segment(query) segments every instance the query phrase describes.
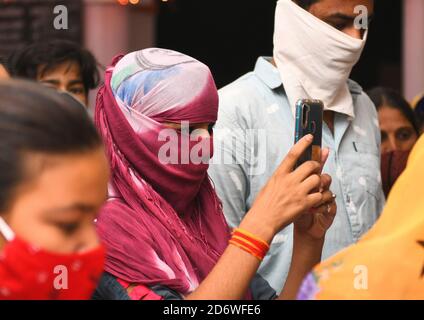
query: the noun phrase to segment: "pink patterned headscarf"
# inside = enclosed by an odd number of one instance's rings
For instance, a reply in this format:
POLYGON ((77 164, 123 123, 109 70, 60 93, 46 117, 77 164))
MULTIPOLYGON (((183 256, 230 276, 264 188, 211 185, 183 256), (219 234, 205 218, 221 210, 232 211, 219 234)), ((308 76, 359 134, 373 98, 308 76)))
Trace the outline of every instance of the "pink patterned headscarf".
MULTIPOLYGON (((208 67, 193 58, 174 51, 153 48, 140 51, 116 58, 106 73, 105 84, 99 91, 96 108, 96 123, 105 142, 112 169, 109 200, 97 219, 98 231, 107 248, 106 271, 124 281, 147 286, 162 285, 185 295, 193 291, 212 269, 227 246, 229 231, 222 212, 222 208, 207 174, 208 163, 195 164, 190 161, 186 164, 163 164, 158 155, 165 142, 159 140, 160 132, 167 128, 163 122, 179 123, 184 120, 193 123, 213 123, 217 121, 218 96, 215 84, 208 67)), ((192 141, 188 148, 194 147, 192 141)), ((184 134, 178 133, 179 139, 184 134)))

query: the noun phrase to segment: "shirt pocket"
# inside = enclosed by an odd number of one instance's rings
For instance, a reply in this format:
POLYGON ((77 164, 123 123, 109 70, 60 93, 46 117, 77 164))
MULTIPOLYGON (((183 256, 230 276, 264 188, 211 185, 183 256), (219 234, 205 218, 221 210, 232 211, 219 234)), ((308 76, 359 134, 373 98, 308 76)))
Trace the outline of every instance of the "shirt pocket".
POLYGON ((356 141, 354 144, 355 151, 356 151, 359 158, 358 178, 358 184, 365 188, 367 192, 378 200, 381 193, 381 180, 380 157, 380 152, 376 146, 371 144, 356 141))

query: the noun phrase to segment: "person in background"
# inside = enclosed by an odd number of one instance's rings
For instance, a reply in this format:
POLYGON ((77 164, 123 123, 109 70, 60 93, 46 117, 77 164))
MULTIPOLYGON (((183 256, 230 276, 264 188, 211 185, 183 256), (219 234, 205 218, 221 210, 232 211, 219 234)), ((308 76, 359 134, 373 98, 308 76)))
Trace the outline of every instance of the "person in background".
POLYGON ((365 235, 358 243, 317 266, 312 273, 306 277, 296 297, 300 300, 313 299, 328 300, 424 300, 424 198, 422 194, 422 183, 424 179, 424 137, 421 137, 412 151, 406 168, 395 184, 388 198, 386 206, 379 220, 370 232, 365 235))
POLYGON ((417 96, 412 103, 412 106, 414 110, 417 121, 419 125, 420 133, 424 133, 424 94, 417 96))
POLYGON ((86 111, 70 96, 62 95, 33 82, 9 80, 0 82, 0 292, 0 300, 90 299, 103 272, 104 248, 99 243, 94 224, 97 213, 106 200, 109 167, 101 140, 86 111))
POLYGON ((0 79, 2 79, 9 78, 9 74, 4 65, 5 62, 3 58, 0 57, 0 79))
POLYGON ((96 59, 90 52, 79 45, 73 42, 65 40, 50 40, 35 43, 16 51, 9 57, 8 62, 11 76, 25 78, 35 80, 49 87, 62 91, 67 92, 72 95, 84 105, 88 107, 88 97, 89 91, 97 87, 100 80, 96 59))
POLYGON ((386 197, 387 197, 392 187, 405 168, 409 154, 419 137, 419 131, 414 112, 408 102, 396 91, 388 88, 378 87, 369 91, 368 94, 378 110, 379 122, 382 140, 381 147, 381 167, 383 186, 386 197))
MULTIPOLYGON (((295 162, 312 142, 312 136, 307 136, 296 144, 265 187, 238 229, 231 234, 222 212, 222 207, 207 173, 209 161, 213 154, 213 128, 218 112, 218 93, 209 68, 197 60, 175 51, 152 48, 117 57, 106 71, 105 82, 98 95, 95 121, 107 147, 112 173, 109 192, 109 200, 102 210, 97 222, 98 232, 107 249, 106 272, 95 294, 94 299, 122 299, 145 300, 178 299, 276 299, 277 294, 262 277, 256 276, 256 272, 275 234, 294 220, 296 226, 292 267, 285 289, 279 298, 293 295, 303 278, 320 259, 325 232, 332 224, 336 211, 334 197, 329 190, 331 179, 328 175, 321 175, 322 164, 310 161, 294 170, 295 162)), ((328 150, 324 150, 322 162, 328 155, 328 150)))
MULTIPOLYGON (((357 14, 354 9, 362 5, 370 14, 362 20, 368 24, 374 12, 374 0, 279 0, 277 4, 275 18, 274 57, 259 57, 254 70, 220 90, 220 104, 217 128, 228 133, 215 137, 216 156, 222 154, 225 159, 238 159, 230 163, 212 165, 209 172, 223 203, 224 212, 231 227, 237 227, 252 205, 262 187, 274 172, 293 144, 295 128, 295 103, 299 98, 319 99, 324 102, 323 146, 330 148, 330 156, 323 171, 333 177, 332 191, 337 195, 338 212, 333 226, 326 235, 323 257, 326 258, 354 243, 373 226, 383 208, 385 199, 381 184, 380 163, 380 136, 377 113, 371 101, 358 84, 348 79, 353 67, 359 60, 367 38, 366 30, 355 25, 357 14)), ((259 271, 278 293, 281 289, 289 270, 292 253, 293 226, 288 226, 275 237, 269 253, 259 271)))

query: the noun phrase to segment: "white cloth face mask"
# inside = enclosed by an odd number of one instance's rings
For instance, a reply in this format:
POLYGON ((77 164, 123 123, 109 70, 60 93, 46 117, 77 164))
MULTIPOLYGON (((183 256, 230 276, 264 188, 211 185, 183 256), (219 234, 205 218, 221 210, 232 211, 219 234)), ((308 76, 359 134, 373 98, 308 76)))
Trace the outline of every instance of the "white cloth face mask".
POLYGON ((367 39, 367 31, 362 39, 356 39, 331 26, 300 7, 291 0, 279 0, 277 4, 275 19, 274 46, 274 58, 291 106, 294 112, 296 101, 300 99, 318 99, 324 102, 325 109, 341 113, 354 117, 353 101, 349 89, 347 81, 354 66, 359 60, 367 39))

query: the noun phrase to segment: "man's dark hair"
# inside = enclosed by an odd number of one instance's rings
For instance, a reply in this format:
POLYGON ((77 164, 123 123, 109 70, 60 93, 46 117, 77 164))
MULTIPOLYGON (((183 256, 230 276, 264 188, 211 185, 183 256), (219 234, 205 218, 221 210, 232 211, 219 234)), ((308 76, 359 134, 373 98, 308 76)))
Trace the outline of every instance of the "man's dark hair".
POLYGON ((2 65, 6 70, 7 72, 8 70, 7 63, 6 58, 5 58, 2 56, 0 56, 0 65, 2 65))
POLYGON ((293 0, 294 2, 304 9, 307 10, 315 3, 321 0, 293 0))
POLYGON ((370 98, 378 110, 384 106, 399 110, 404 116, 411 124, 418 135, 419 133, 419 127, 413 110, 411 106, 401 94, 395 90, 389 88, 381 87, 377 87, 367 92, 370 98))
POLYGON ((92 54, 87 50, 75 43, 67 40, 51 40, 35 43, 16 51, 9 57, 7 65, 11 76, 35 80, 39 72, 42 75, 56 67, 63 62, 76 62, 80 67, 84 87, 87 93, 91 89, 95 89, 98 85, 100 78, 96 60, 92 54))
POLYGON ((16 188, 28 179, 24 169, 27 157, 32 153, 51 155, 56 155, 88 152, 94 150, 102 145, 101 139, 85 108, 68 95, 61 94, 56 91, 36 83, 22 80, 0 81, 0 135, 2 140, 0 144, 0 212, 8 209, 16 188))

